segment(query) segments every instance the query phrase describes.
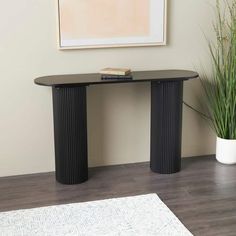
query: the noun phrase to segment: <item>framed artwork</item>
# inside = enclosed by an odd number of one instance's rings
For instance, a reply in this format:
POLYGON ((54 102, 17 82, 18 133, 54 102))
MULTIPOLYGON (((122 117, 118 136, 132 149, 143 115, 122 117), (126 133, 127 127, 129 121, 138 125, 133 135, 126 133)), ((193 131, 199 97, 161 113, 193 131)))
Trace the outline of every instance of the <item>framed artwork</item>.
POLYGON ((58 0, 58 13, 59 35, 59 48, 64 49, 118 47, 143 46, 162 45, 166 45, 166 30, 167 0, 58 0))

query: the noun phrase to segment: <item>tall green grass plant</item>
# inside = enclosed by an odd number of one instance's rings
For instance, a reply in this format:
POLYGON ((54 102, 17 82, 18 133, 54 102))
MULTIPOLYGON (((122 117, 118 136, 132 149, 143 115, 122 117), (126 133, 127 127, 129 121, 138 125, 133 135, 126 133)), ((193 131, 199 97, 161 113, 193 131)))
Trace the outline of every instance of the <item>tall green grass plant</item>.
POLYGON ((216 37, 216 42, 208 42, 213 65, 213 74, 212 78, 204 75, 200 78, 206 95, 207 107, 210 118, 210 122, 218 137, 226 139, 236 139, 236 0, 227 1, 221 0, 216 0, 216 22, 214 26, 216 37))

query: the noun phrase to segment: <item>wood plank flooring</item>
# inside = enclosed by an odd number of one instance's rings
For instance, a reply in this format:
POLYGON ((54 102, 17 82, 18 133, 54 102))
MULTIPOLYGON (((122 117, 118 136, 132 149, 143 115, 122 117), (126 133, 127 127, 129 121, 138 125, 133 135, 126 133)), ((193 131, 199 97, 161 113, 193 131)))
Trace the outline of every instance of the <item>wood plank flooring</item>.
POLYGON ((80 185, 63 185, 56 182, 54 177, 54 173, 48 173, 20 176, 0 178, 0 211, 28 208, 60 204, 86 201, 128 196, 151 193, 157 193, 164 202, 177 216, 188 229, 195 235, 208 236, 236 235, 236 165, 228 166, 216 162, 214 156, 207 156, 203 157, 184 158, 182 161, 182 171, 178 173, 170 175, 162 175, 150 172, 149 163, 144 163, 95 168, 90 168, 90 180, 80 185))

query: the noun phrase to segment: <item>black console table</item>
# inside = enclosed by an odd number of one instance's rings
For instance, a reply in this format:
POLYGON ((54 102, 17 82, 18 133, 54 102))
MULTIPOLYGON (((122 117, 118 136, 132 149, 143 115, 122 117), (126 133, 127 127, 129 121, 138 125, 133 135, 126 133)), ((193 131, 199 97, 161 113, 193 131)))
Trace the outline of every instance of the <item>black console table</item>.
POLYGON ((34 80, 37 85, 52 86, 53 100, 54 128, 55 150, 56 176, 57 181, 64 184, 76 184, 84 182, 88 179, 87 135, 86 89, 90 85, 99 85, 115 83, 128 83, 151 82, 151 142, 150 165, 151 170, 163 174, 168 174, 180 171, 181 167, 181 144, 182 122, 182 108, 183 86, 183 81, 199 77, 197 73, 192 71, 178 70, 164 70, 160 71, 138 71, 132 73, 133 80, 102 80, 99 74, 58 75, 41 77, 34 80))

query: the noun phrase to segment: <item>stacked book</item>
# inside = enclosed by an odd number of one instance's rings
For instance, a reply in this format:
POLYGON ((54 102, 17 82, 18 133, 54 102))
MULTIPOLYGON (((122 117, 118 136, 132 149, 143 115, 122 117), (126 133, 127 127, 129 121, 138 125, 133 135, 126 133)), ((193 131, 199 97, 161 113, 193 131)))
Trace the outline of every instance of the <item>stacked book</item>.
POLYGON ((131 70, 126 68, 105 68, 100 71, 102 81, 103 80, 118 80, 116 79, 127 80, 132 79, 132 77, 131 70))

